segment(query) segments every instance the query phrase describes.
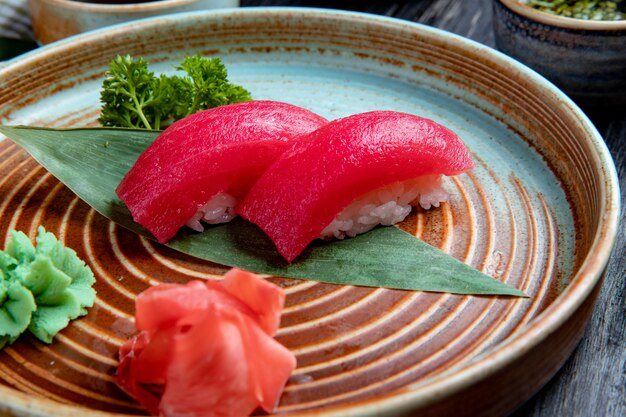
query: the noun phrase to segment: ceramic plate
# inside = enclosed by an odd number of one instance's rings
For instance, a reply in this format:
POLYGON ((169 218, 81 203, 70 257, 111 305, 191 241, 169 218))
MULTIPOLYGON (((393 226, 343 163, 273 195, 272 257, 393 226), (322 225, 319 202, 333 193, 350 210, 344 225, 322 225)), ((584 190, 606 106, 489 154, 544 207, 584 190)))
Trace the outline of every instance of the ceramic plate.
MULTIPOLYGON (((232 80, 247 87, 255 98, 285 101, 309 108, 331 119, 376 108, 398 110, 426 116, 455 130, 469 147, 477 165, 473 172, 445 181, 452 200, 440 209, 414 212, 401 227, 458 258, 528 293, 530 298, 480 297, 331 285, 270 277, 287 290, 287 304, 277 339, 297 354, 298 366, 282 396, 277 412, 290 415, 361 416, 421 412, 425 415, 505 414, 525 400, 559 368, 579 339, 591 311, 617 228, 617 182, 613 165, 601 139, 588 120, 564 95, 530 70, 492 50, 450 34, 408 22, 361 14, 323 10, 264 8, 174 15, 141 21, 71 38, 17 59, 0 72, 0 118, 3 123, 64 127, 97 125, 99 90, 107 64, 117 54, 142 55, 153 63, 155 71, 172 72, 174 63, 191 53, 218 56, 227 64, 232 80)), ((88 316, 72 323, 48 346, 26 335, 0 352, 0 407, 17 415, 77 415, 142 414, 142 410, 115 386, 116 349, 132 332, 133 296, 154 283, 219 278, 226 268, 176 253, 114 225, 87 206, 11 141, 0 141, 0 241, 7 243, 12 227, 33 235, 41 223, 85 259, 97 276, 98 299, 88 316)))

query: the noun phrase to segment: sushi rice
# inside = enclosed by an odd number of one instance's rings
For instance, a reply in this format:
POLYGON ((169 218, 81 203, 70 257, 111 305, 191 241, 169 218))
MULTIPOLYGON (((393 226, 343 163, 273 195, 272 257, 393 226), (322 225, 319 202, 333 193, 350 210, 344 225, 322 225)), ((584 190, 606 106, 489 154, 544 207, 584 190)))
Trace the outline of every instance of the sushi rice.
MULTIPOLYGON (((355 200, 339 213, 336 217, 321 233, 319 237, 325 240, 329 240, 333 238, 342 239, 364 233, 379 225, 389 226, 401 222, 410 214, 412 207, 418 204, 423 208, 439 207, 440 203, 447 201, 448 195, 442 187, 442 175, 428 175, 404 182, 396 182, 372 191, 355 200)), ((217 224, 229 222, 237 215, 235 209, 238 199, 226 192, 221 192, 216 195, 205 204, 187 221, 186 225, 193 230, 199 232, 205 231, 203 224, 217 224)))
POLYGON ((220 192, 213 197, 201 207, 198 210, 185 224, 194 231, 200 232, 204 232, 204 227, 201 221, 207 224, 217 224, 229 222, 236 216, 235 207, 239 200, 227 192, 220 192))
POLYGON ((364 233, 379 225, 389 226, 401 222, 410 214, 412 207, 418 204, 423 208, 439 207, 440 203, 447 201, 448 195, 442 187, 442 175, 428 175, 404 182, 396 182, 370 192, 355 200, 342 210, 328 226, 324 228, 320 235, 322 239, 329 240, 333 238, 342 239, 364 233))

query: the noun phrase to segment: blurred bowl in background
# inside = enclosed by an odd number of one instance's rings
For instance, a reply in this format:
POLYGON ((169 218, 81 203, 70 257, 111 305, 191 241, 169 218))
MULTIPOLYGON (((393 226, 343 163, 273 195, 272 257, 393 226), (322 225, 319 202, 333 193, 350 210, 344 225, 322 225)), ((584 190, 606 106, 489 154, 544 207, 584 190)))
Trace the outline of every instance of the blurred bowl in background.
POLYGON ((239 0, 156 0, 152 1, 132 0, 85 0, 81 1, 69 0, 28 0, 34 34, 39 43, 46 44, 73 35, 102 27, 145 17, 180 12, 232 7, 239 7, 239 0))
POLYGON ((583 107, 609 106, 626 104, 626 20, 584 20, 560 16, 537 10, 518 0, 494 0, 494 29, 496 45, 499 50, 531 67, 551 81, 583 107))

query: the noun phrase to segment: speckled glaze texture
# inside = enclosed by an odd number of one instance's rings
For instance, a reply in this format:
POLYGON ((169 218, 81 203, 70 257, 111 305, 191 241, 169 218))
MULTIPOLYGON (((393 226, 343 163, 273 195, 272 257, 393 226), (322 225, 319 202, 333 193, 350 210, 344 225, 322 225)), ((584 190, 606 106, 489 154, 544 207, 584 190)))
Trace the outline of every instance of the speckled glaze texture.
POLYGON ((610 22, 606 30, 601 28, 601 23, 588 27, 584 26, 585 21, 570 19, 573 23, 563 26, 559 25, 564 18, 554 20, 554 25, 528 17, 546 13, 531 10, 528 15, 523 15, 509 8, 505 3, 511 3, 515 0, 505 2, 497 0, 494 3, 494 31, 497 48, 506 54, 524 63, 546 77, 581 105, 626 105, 626 20, 620 30, 618 22, 610 22), (579 28, 576 22, 582 22, 579 28))
POLYGON ((134 4, 102 4, 85 2, 73 0, 28 0, 28 5, 35 37, 42 45, 77 34, 106 26, 147 17, 172 13, 185 12, 210 9, 235 7, 239 6, 239 0, 157 0, 134 4))
MULTIPOLYGON (((286 305, 277 339, 295 353, 298 363, 277 407, 277 414, 299 416, 503 416, 527 399, 556 372, 578 343, 590 314, 615 237, 619 208, 616 172, 601 137, 583 113, 554 86, 522 65, 493 50, 445 32, 404 21, 368 15, 310 9, 261 8, 182 14, 143 20, 57 42, 14 61, 0 71, 0 119, 1 123, 67 127, 97 125, 100 86, 109 61, 117 54, 141 55, 154 64, 155 71, 172 72, 174 63, 195 52, 223 58, 232 81, 244 85, 256 99, 279 100, 302 106, 330 119, 371 110, 397 110, 427 117, 455 131, 468 147, 476 167, 470 172, 444 181, 451 200, 435 211, 415 210, 400 227, 444 251, 529 294, 529 298, 479 297, 346 286, 268 277, 287 291, 286 305)), ((98 297, 89 314, 63 330, 50 346, 26 336, 0 352, 0 413, 24 416, 104 416, 142 414, 142 410, 114 385, 117 349, 133 332, 134 295, 159 282, 186 282, 192 279, 219 279, 227 268, 184 256, 117 226, 90 208, 10 140, 0 141, 0 243, 7 243, 11 227, 33 236, 40 223, 78 253, 95 271, 98 297)))

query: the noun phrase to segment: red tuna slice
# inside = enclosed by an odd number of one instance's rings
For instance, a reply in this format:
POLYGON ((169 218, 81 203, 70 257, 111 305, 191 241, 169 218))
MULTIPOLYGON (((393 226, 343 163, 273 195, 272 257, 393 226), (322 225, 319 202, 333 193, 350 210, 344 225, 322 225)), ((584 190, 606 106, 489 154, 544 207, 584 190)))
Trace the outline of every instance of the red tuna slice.
POLYGON ((351 116, 331 122, 293 144, 261 177, 247 195, 237 209, 240 215, 261 227, 272 240, 283 257, 290 263, 313 240, 318 237, 324 228, 352 201, 368 192, 396 182, 406 181, 427 175, 455 175, 473 168, 473 163, 466 147, 455 133, 434 121, 406 113, 387 111, 374 111, 351 116))
POLYGON ((135 221, 144 226, 162 243, 166 242, 211 198, 221 192, 226 192, 240 199, 264 171, 288 146, 289 141, 311 132, 327 123, 326 119, 303 108, 285 103, 270 101, 251 101, 219 107, 196 113, 176 122, 169 127, 144 151, 116 189, 116 193, 129 209, 135 221))

